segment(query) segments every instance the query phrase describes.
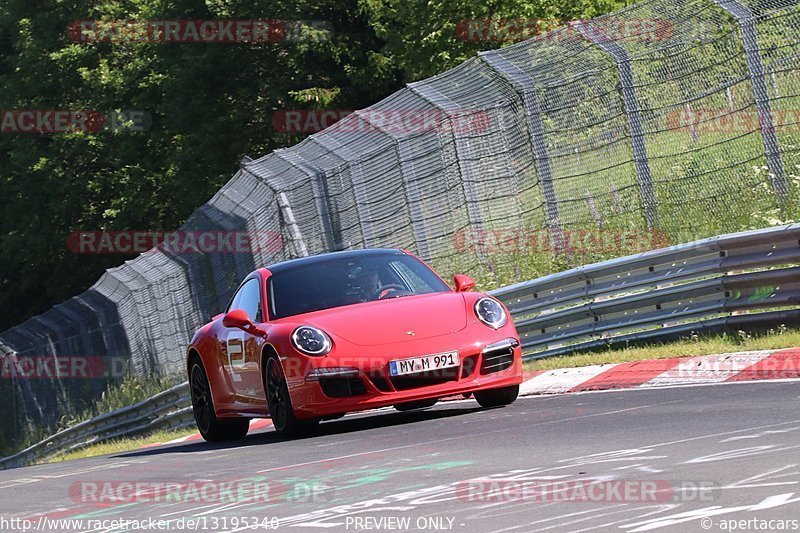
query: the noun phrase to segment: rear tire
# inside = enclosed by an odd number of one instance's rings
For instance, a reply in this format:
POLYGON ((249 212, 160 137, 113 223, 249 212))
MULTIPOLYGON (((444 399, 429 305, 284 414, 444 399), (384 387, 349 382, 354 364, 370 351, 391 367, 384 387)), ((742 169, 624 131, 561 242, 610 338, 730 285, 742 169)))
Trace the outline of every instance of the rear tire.
POLYGON ((304 436, 310 434, 318 427, 319 419, 296 419, 291 403, 291 399, 286 382, 279 364, 275 357, 270 357, 265 366, 266 395, 271 418, 276 432, 283 436, 290 437, 304 436))
POLYGON ((428 408, 434 406, 438 401, 438 399, 423 400, 403 403, 392 406, 398 411, 403 412, 420 409, 428 408))
POLYGON ((201 435, 207 442, 217 442, 242 439, 248 433, 250 418, 239 418, 221 419, 216 416, 209 383, 205 371, 199 358, 195 358, 191 363, 190 378, 190 388, 194 418, 201 435))
POLYGON ((504 406, 512 403, 517 399, 519 392, 519 385, 512 386, 495 389, 474 392, 474 396, 478 403, 484 408, 504 406))

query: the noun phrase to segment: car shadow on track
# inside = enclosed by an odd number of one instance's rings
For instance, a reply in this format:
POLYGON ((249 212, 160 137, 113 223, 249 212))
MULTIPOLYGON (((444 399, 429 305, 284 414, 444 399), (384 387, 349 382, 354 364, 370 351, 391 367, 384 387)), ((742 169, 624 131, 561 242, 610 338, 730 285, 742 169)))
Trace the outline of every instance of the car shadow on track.
POLYGON ((114 458, 127 458, 179 453, 190 453, 221 449, 238 448, 312 439, 327 436, 415 423, 464 415, 487 410, 480 407, 468 407, 464 408, 450 408, 404 412, 389 412, 377 413, 367 416, 348 417, 338 420, 321 423, 317 429, 311 435, 294 438, 288 438, 280 436, 273 430, 262 433, 251 434, 240 440, 218 443, 212 443, 201 441, 188 444, 179 444, 113 455, 114 458))

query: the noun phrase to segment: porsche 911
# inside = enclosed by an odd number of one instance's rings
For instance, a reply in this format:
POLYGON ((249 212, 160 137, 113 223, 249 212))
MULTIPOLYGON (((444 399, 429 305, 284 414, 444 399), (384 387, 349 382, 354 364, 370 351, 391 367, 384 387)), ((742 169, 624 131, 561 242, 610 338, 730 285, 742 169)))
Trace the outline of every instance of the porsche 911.
POLYGON ((472 395, 483 408, 511 404, 517 397, 522 377, 520 341, 507 309, 496 298, 474 291, 475 282, 466 275, 455 275, 452 288, 418 257, 399 249, 371 249, 331 253, 291 260, 258 269, 247 276, 235 292, 226 310, 196 332, 189 346, 186 359, 194 417, 201 435, 208 441, 232 440, 246 436, 251 418, 271 418, 275 431, 290 436, 309 433, 322 420, 337 419, 346 413, 391 406, 401 411, 431 407, 441 398, 472 395))

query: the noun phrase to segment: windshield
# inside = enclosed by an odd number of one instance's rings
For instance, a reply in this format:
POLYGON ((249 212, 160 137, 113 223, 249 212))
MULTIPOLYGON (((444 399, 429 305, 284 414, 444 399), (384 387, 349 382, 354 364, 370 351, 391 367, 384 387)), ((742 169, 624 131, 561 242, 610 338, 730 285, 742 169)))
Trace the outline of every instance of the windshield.
POLYGON ((360 257, 351 257, 304 265, 274 274, 269 281, 270 315, 274 320, 299 314, 371 301, 421 294, 450 291, 449 287, 424 264, 412 256, 388 253, 384 255, 372 255, 360 257))

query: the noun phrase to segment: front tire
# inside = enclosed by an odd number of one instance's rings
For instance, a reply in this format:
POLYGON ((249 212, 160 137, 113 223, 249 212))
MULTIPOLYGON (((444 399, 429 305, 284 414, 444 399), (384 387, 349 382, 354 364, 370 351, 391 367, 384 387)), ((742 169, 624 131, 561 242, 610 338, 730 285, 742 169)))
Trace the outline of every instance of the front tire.
POLYGON ((481 391, 477 391, 474 393, 474 397, 481 406, 485 408, 496 407, 508 405, 512 403, 517 399, 519 392, 519 385, 512 386, 495 389, 481 391))
POLYGON ((202 437, 209 442, 217 442, 242 439, 246 435, 249 429, 250 418, 241 418, 221 419, 216 417, 210 387, 206 373, 199 359, 194 359, 191 365, 190 376, 190 388, 193 412, 197 427, 202 437))
POLYGON ((306 435, 310 433, 318 426, 319 419, 302 420, 295 417, 287 384, 276 358, 272 357, 267 360, 266 369, 266 395, 271 418, 276 432, 284 436, 293 437, 306 435))

